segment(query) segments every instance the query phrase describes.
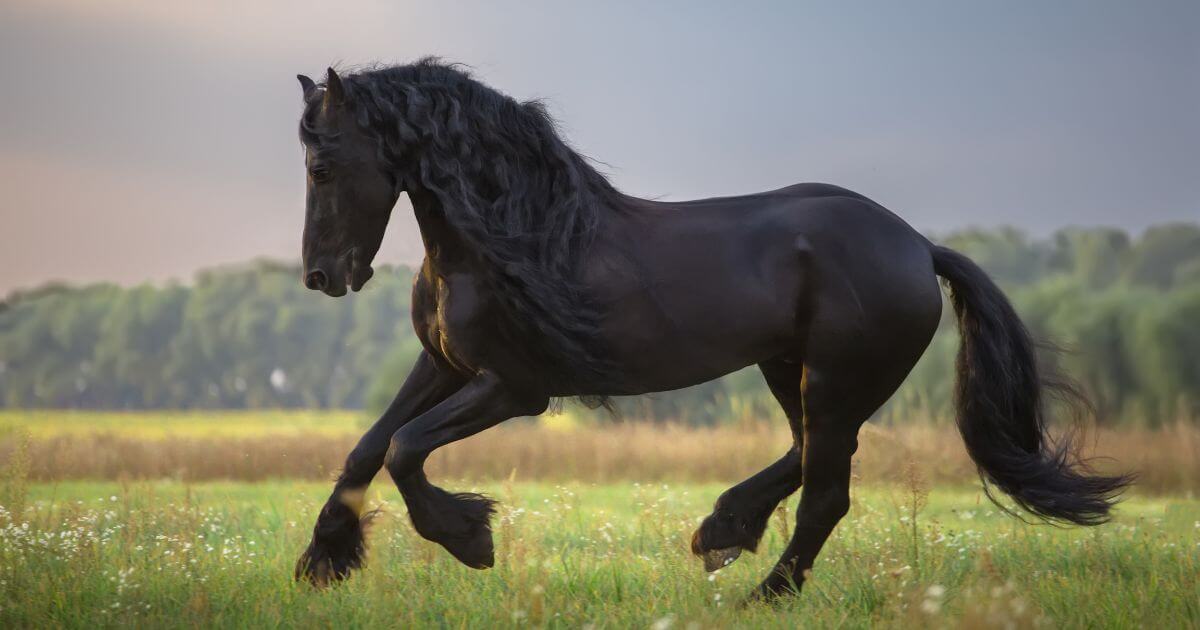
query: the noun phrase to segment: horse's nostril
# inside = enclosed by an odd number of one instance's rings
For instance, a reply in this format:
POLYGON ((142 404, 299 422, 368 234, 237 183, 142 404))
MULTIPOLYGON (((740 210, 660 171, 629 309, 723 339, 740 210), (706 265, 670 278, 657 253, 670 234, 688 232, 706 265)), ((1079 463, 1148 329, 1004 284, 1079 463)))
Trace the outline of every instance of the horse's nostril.
POLYGON ((328 285, 328 279, 325 273, 320 270, 314 270, 309 272, 305 278, 305 286, 311 290, 324 290, 328 285))

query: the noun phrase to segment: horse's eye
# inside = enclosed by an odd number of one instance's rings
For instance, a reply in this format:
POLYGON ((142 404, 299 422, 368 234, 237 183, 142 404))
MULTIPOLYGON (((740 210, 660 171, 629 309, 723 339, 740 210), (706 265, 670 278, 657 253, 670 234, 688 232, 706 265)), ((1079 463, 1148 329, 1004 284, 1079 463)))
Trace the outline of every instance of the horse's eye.
POLYGON ((309 172, 310 176, 314 181, 319 182, 325 181, 329 179, 330 173, 328 169, 324 167, 311 168, 309 172))

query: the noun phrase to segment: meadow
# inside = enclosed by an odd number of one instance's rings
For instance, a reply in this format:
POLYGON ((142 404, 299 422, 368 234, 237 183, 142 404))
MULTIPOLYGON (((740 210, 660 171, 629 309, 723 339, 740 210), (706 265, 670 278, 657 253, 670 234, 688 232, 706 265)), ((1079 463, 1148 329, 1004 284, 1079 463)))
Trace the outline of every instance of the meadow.
POLYGON ((794 518, 795 496, 775 515, 759 551, 712 575, 687 550, 691 532, 728 484, 768 463, 787 442, 777 427, 758 424, 701 429, 628 423, 608 428, 520 422, 431 459, 430 476, 449 489, 484 491, 502 502, 496 519, 497 565, 487 572, 467 569, 413 531, 396 490, 381 476, 367 498, 381 512, 371 529, 369 567, 339 587, 320 593, 291 581, 292 567, 329 488, 328 480, 362 421, 349 413, 329 420, 341 430, 289 433, 289 414, 174 414, 158 417, 159 425, 191 425, 190 435, 158 430, 152 414, 82 414, 63 421, 14 412, 0 416, 0 627, 593 627, 597 628, 826 627, 1197 627, 1200 623, 1200 502, 1194 496, 1196 431, 1181 425, 1165 432, 1093 433, 1094 451, 1120 460, 1105 465, 1150 464, 1157 482, 1136 488, 1119 507, 1114 522, 1091 530, 1028 524, 1003 514, 982 496, 950 426, 868 427, 856 466, 851 510, 826 547, 802 596, 774 606, 738 604, 773 565, 794 518), (84 460, 90 448, 108 449, 93 463, 51 470, 37 459, 70 443, 84 460), (162 456, 156 446, 172 444, 195 458, 169 473, 121 457, 162 456), (272 444, 299 461, 291 440, 314 444, 309 452, 330 451, 324 460, 284 466, 265 451, 272 444), (223 477, 214 461, 245 459, 248 448, 273 475, 250 475, 238 463, 223 477), (491 469, 465 463, 491 446, 491 469), (226 451, 203 450, 224 439, 226 451))
POLYGON ((385 510, 374 526, 369 567, 342 586, 321 593, 291 582, 290 573, 327 486, 316 483, 65 483, 32 485, 19 517, 10 510, 0 516, 0 624, 4 627, 495 627, 526 626, 621 628, 942 626, 1013 627, 1189 627, 1200 618, 1200 505, 1196 501, 1133 498, 1124 503, 1117 522, 1089 531, 1029 526, 1001 514, 972 489, 936 489, 915 512, 905 488, 856 489, 852 510, 821 557, 802 597, 774 606, 738 607, 739 599, 764 575, 781 549, 790 511, 778 513, 761 550, 710 576, 686 550, 690 532, 722 485, 493 483, 474 486, 504 501, 496 523, 497 567, 486 572, 467 569, 412 531, 391 489, 377 488, 372 499, 385 510))
MULTIPOLYGON (((0 463, 21 450, 30 463, 26 475, 34 481, 97 480, 263 481, 273 479, 328 480, 335 473, 370 421, 363 412, 264 411, 112 412, 76 411, 0 411, 0 463)), ((791 442, 786 422, 752 418, 710 427, 628 421, 609 424, 586 423, 567 412, 535 419, 517 419, 434 452, 426 464, 431 476, 483 480, 517 478, 540 481, 632 482, 730 482, 740 480, 778 458, 791 442)), ((1158 430, 1134 427, 1093 429, 1079 436, 1084 452, 1099 470, 1137 470, 1139 493, 1191 496, 1200 488, 1200 420, 1182 417, 1158 430)), ((862 429, 853 468, 857 480, 867 483, 895 483, 913 461, 933 485, 971 485, 978 480, 954 424, 931 418, 894 427, 870 422, 862 429)))

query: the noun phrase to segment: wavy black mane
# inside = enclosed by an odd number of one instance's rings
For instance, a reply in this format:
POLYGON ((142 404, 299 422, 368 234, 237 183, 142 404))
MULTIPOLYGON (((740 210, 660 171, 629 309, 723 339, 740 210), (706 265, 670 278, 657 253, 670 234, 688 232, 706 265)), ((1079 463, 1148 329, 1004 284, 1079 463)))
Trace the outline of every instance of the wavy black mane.
MULTIPOLYGON (((380 158, 403 186, 418 185, 436 196, 448 221, 488 265, 490 278, 511 319, 515 333, 525 336, 533 352, 561 368, 561 374, 604 372, 604 353, 597 345, 597 316, 578 290, 578 262, 594 236, 601 213, 621 208, 622 195, 580 155, 560 139, 553 121, 540 101, 517 101, 476 80, 461 67, 429 58, 411 64, 373 69, 341 77, 347 101, 363 130, 379 139, 380 158)), ((327 143, 335 141, 314 124, 319 102, 310 102, 301 121, 301 133, 306 142, 327 143)))

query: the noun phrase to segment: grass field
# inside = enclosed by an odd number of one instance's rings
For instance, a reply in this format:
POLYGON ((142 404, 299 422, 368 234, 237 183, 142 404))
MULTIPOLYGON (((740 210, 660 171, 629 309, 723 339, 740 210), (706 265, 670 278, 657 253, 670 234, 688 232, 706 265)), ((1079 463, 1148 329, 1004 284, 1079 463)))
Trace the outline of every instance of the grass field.
POLYGON ((342 586, 323 593, 292 583, 291 570, 329 488, 328 479, 357 437, 364 419, 358 413, 258 412, 120 413, 0 412, 0 627, 572 627, 623 628, 798 627, 1200 627, 1200 430, 1188 422, 1156 431, 1100 431, 1090 451, 1115 458, 1106 465, 1142 472, 1142 482, 1119 508, 1115 522, 1089 530, 1030 525, 1004 515, 983 498, 956 433, 947 426, 866 427, 855 463, 852 511, 835 532, 802 596, 773 607, 737 603, 768 572, 784 544, 797 498, 775 516, 759 551, 710 576, 687 550, 691 533, 722 489, 773 460, 788 442, 785 428, 758 422, 706 429, 626 423, 606 427, 520 421, 441 450, 428 461, 429 475, 450 490, 482 490, 503 502, 496 520, 497 566, 488 572, 467 569, 413 531, 397 493, 384 475, 372 488, 368 501, 384 509, 372 531, 369 567, 342 586))
POLYGON ((374 526, 369 567, 344 585, 324 593, 291 582, 290 571, 328 487, 321 483, 154 483, 66 482, 30 485, 16 498, 9 487, 8 508, 0 517, 0 627, 489 627, 524 626, 617 628, 955 626, 996 627, 1196 627, 1200 619, 1200 501, 1132 498, 1122 505, 1117 521, 1094 530, 1071 530, 1027 525, 1001 514, 972 489, 934 489, 924 510, 913 513, 909 489, 876 487, 855 490, 852 510, 820 557, 802 597, 774 606, 737 607, 737 602, 766 572, 781 549, 786 517, 777 514, 760 551, 709 577, 686 549, 690 532, 724 485, 498 483, 478 486, 504 502, 496 523, 497 567, 486 572, 467 569, 413 532, 393 489, 378 484, 370 496, 386 510, 374 526))

